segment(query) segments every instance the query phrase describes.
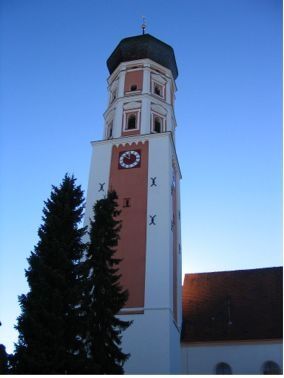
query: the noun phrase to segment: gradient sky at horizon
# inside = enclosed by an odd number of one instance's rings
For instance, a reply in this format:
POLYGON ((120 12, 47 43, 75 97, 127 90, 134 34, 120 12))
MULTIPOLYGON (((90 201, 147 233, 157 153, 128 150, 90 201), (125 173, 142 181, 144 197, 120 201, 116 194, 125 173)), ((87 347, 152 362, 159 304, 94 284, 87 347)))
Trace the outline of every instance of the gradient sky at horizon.
POLYGON ((18 296, 28 290, 24 273, 27 266, 26 260, 37 241, 37 230, 41 222, 43 203, 49 196, 52 185, 58 185, 66 172, 73 173, 86 193, 91 155, 90 141, 102 139, 103 115, 107 105, 107 73, 106 60, 122 38, 140 34, 141 16, 145 16, 148 24, 147 32, 174 47, 179 72, 175 110, 178 126, 176 136, 177 150, 182 172, 181 195, 183 273, 244 269, 282 265, 281 181, 282 101, 282 4, 280 0, 179 0, 172 2, 157 0, 130 1, 56 0, 2 0, 0 35, 1 73, 0 104, 1 108, 0 163, 1 175, 0 192, 1 203, 0 230, 1 246, 0 269, 1 321, 0 340, 11 353, 18 336, 13 327, 19 314, 18 296))

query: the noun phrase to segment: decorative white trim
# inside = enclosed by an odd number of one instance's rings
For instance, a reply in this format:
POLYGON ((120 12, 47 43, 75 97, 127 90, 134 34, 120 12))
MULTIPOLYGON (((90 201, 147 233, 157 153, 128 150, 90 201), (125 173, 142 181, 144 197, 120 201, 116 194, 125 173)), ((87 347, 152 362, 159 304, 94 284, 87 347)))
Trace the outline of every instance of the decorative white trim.
POLYGON ((111 85, 109 89, 109 102, 110 104, 114 102, 117 99, 118 95, 118 78, 116 78, 111 85))
POLYGON ((108 139, 108 140, 113 138, 113 119, 111 119, 110 122, 109 121, 106 125, 105 134, 105 138, 108 139), (110 132, 111 129, 111 134, 110 132))
POLYGON ((152 73, 152 80, 156 82, 162 86, 165 86, 167 82, 167 80, 166 80, 161 76, 154 73, 152 73))
POLYGON ((143 63, 137 64, 133 64, 131 61, 131 63, 128 67, 128 64, 125 68, 127 72, 135 71, 139 70, 143 70, 144 66, 143 63))
POLYGON ((126 70, 128 65, 134 66, 137 65, 141 64, 143 68, 148 67, 153 70, 153 69, 157 69, 158 70, 166 77, 170 79, 175 83, 171 70, 165 67, 150 59, 146 58, 144 59, 140 59, 135 61, 127 62, 129 63, 123 62, 119 64, 119 65, 111 75, 107 78, 108 83, 111 83, 116 77, 119 72, 124 71, 126 70))
POLYGON ((110 86, 110 89, 113 90, 117 89, 118 85, 118 80, 119 82, 118 76, 112 83, 110 86))
POLYGON ((141 102, 136 101, 138 102, 136 102, 132 101, 134 102, 129 102, 124 104, 123 107, 123 109, 127 111, 128 110, 140 109, 141 107, 141 102))
POLYGON ((140 90, 137 90, 133 91, 125 91, 125 96, 133 95, 137 95, 141 94, 142 91, 140 90))
POLYGON ((168 112, 166 108, 158 104, 152 103, 151 104, 151 110, 157 113, 158 113, 163 116, 167 116, 167 114, 168 112))
POLYGON ((111 108, 108 112, 104 114, 104 116, 106 123, 108 123, 112 120, 113 120, 115 113, 115 108, 111 108))
POLYGON ((123 115, 123 132, 129 132, 136 131, 140 129, 140 123, 141 113, 141 109, 139 109, 135 108, 135 109, 128 110, 124 110, 123 115), (127 129, 127 124, 128 116, 131 114, 135 114, 136 116, 136 127, 131 129, 127 129))
POLYGON ((124 96, 124 91, 125 77, 126 71, 120 71, 119 74, 118 96, 116 97, 120 98, 124 96))
POLYGON ((158 98, 162 100, 166 100, 166 88, 165 84, 163 84, 155 80, 151 77, 151 94, 157 98, 158 98), (160 95, 156 93, 155 92, 155 86, 158 86, 160 89, 161 94, 160 95))
POLYGON ((151 133, 157 133, 157 134, 165 132, 166 128, 165 126, 166 122, 166 120, 164 116, 158 113, 151 111, 151 133), (161 121, 161 130, 162 131, 158 132, 154 130, 155 122, 155 117, 158 117, 161 121))

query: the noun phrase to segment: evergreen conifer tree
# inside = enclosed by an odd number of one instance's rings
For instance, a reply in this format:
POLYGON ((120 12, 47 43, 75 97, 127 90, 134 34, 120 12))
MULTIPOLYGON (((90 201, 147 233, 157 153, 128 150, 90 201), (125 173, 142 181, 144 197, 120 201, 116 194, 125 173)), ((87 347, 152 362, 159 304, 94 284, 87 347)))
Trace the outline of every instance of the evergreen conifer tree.
POLYGON ((2 344, 0 344, 0 375, 7 374, 8 374, 8 361, 9 357, 6 351, 6 349, 4 345, 2 344))
POLYGON ((13 372, 17 374, 69 374, 84 373, 84 348, 79 336, 82 332, 79 304, 81 300, 82 288, 78 272, 85 247, 81 240, 86 230, 80 224, 83 214, 83 193, 80 186, 76 186, 76 179, 72 176, 65 175, 60 187, 53 186, 50 198, 46 201, 43 211, 43 222, 38 231, 39 241, 28 259, 29 267, 26 271, 26 275, 30 289, 28 293, 19 297, 20 306, 22 311, 15 328, 19 331, 19 338, 12 361, 13 372))
POLYGON ((120 213, 117 202, 117 195, 115 191, 111 191, 106 198, 97 201, 94 207, 94 220, 91 221, 89 234, 90 240, 87 250, 85 265, 85 276, 87 277, 85 303, 85 312, 87 316, 88 331, 86 341, 90 358, 96 367, 99 367, 98 374, 124 374, 123 365, 130 355, 122 352, 121 343, 121 332, 127 328, 131 323, 118 318, 117 315, 128 299, 128 292, 121 287, 119 282, 121 276, 118 272, 118 266, 121 260, 115 257, 121 226, 121 222, 116 218, 120 213))

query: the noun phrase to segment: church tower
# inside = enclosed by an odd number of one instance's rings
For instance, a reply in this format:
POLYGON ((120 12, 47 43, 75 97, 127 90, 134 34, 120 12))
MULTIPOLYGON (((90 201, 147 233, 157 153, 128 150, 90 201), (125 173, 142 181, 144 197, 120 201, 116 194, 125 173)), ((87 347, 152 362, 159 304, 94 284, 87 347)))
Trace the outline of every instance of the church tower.
POLYGON ((173 49, 168 45, 148 34, 122 39, 107 61, 109 72, 108 84, 109 100, 104 116, 103 140, 92 142, 93 151, 90 170, 86 209, 86 224, 91 215, 94 203, 105 196, 109 189, 115 189, 118 195, 121 214, 122 226, 118 248, 118 257, 123 259, 120 265, 121 285, 129 291, 128 302, 119 316, 126 320, 133 320, 133 324, 123 333, 123 351, 132 355, 123 367, 128 374, 180 374, 181 288, 181 248, 180 225, 180 182, 181 174, 175 147, 175 133, 176 125, 174 105, 176 87, 175 83, 178 73, 173 49))

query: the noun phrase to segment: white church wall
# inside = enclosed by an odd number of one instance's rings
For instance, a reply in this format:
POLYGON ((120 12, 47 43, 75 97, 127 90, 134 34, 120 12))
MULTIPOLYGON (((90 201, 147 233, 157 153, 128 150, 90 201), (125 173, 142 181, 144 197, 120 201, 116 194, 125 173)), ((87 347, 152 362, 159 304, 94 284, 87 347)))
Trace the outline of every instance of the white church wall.
MULTIPOLYGON (((170 169, 170 187, 173 183, 173 173, 175 172, 176 182, 175 180, 176 192, 175 210, 173 207, 173 201, 171 201, 171 211, 172 217, 175 212, 176 241, 177 265, 176 270, 177 268, 177 290, 176 294, 177 298, 177 326, 180 330, 182 323, 182 269, 181 246, 181 233, 180 210, 180 186, 181 172, 180 172, 176 154, 176 151, 173 143, 169 143, 169 153, 172 158, 170 169), (173 166, 176 167, 173 172, 173 166)), ((171 282, 171 289, 173 292, 173 285, 171 282)), ((173 236, 171 242, 173 244, 173 236)), ((172 308, 174 308, 173 303, 172 304, 172 308)), ((171 138, 169 133, 169 138, 171 138)), ((171 294, 173 299, 173 294, 171 294)))
POLYGON ((170 369, 171 374, 182 374, 181 357, 181 353, 180 334, 180 330, 177 325, 173 320, 173 315, 171 315, 170 324, 170 349, 171 367, 171 371, 170 369))
POLYGON ((177 180, 176 185, 177 189, 176 191, 177 199, 176 197, 177 209, 177 219, 176 223, 177 231, 177 246, 178 260, 177 269, 178 285, 177 283, 178 291, 177 297, 178 313, 178 326, 181 327, 182 323, 182 255, 181 228, 181 217, 180 196, 180 179, 178 174, 177 176, 177 180))
POLYGON ((121 135, 122 128, 123 112, 123 102, 118 100, 116 104, 113 122, 113 137, 115 138, 119 138, 121 135))
POLYGON ((275 361, 283 370, 283 346, 281 341, 263 341, 255 342, 243 341, 245 342, 215 343, 199 343, 188 345, 190 344, 182 344, 182 374, 215 374, 216 363, 224 362, 230 365, 233 374, 262 374, 262 366, 267 361, 275 361))
POLYGON ((130 352, 131 356, 124 366, 125 374, 160 374, 179 373, 180 363, 180 356, 179 349, 174 349, 174 343, 179 342, 178 334, 172 330, 173 323, 172 320, 172 315, 169 310, 156 309, 145 310, 144 314, 123 316, 123 320, 134 320, 133 324, 123 333, 123 350, 125 353, 130 352))
POLYGON ((141 134, 149 134, 150 132, 151 117, 150 110, 150 101, 145 95, 142 101, 141 121, 141 134))
POLYGON ((173 321, 172 304, 172 235, 169 231, 171 226, 170 222, 172 214, 171 184, 172 178, 172 141, 169 133, 163 134, 153 134, 145 136, 137 136, 94 142, 92 143, 93 149, 87 198, 87 204, 85 220, 86 224, 92 213, 92 208, 95 202, 105 196, 108 188, 112 146, 116 144, 141 140, 149 140, 149 159, 148 182, 147 225, 147 245, 145 295, 145 301, 144 314, 123 315, 123 319, 134 319, 133 325, 123 333, 123 351, 131 353, 131 357, 125 366, 125 370, 127 374, 137 373, 140 368, 143 374, 164 374, 180 372, 180 334, 176 325, 173 321), (156 225, 149 226, 149 216, 153 213, 157 214, 156 225), (157 187, 151 187, 151 177, 156 177, 157 187), (101 183, 104 183, 104 191, 99 191, 101 183))
POLYGON ((109 182, 110 161, 111 157, 111 153, 112 145, 104 142, 92 142, 93 152, 92 152, 90 172, 86 204, 86 209, 84 221, 85 225, 89 224, 89 220, 93 215, 93 207, 96 201, 103 198, 107 194, 109 182), (104 190, 100 192, 100 184, 104 184, 104 190))
POLYGON ((147 222, 146 280, 145 297, 146 301, 145 306, 151 308, 170 308, 170 278, 169 271, 173 271, 170 257, 172 248, 171 242, 169 236, 171 214, 170 199, 170 169, 166 162, 170 161, 168 154, 168 149, 169 139, 168 135, 162 135, 155 134, 149 141, 149 158, 148 181, 147 222), (155 221, 156 225, 149 225, 150 215, 156 215, 155 221), (156 177, 156 182, 157 186, 151 186, 151 177, 156 177))

